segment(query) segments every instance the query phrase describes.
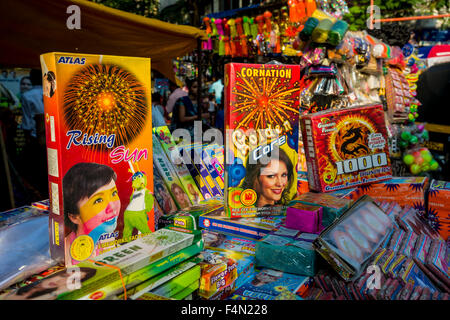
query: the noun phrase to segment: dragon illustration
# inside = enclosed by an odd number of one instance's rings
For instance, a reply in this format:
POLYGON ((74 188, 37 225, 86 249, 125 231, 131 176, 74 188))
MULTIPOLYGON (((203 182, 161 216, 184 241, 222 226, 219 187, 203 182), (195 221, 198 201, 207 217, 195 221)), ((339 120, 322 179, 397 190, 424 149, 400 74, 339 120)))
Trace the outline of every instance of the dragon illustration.
POLYGON ((358 154, 360 150, 364 150, 368 154, 369 150, 365 145, 361 144, 359 144, 352 149, 349 149, 349 145, 350 145, 356 142, 361 139, 363 139, 362 130, 361 128, 356 127, 352 126, 343 137, 344 139, 349 138, 343 142, 340 149, 343 154, 348 155, 354 156, 358 154))

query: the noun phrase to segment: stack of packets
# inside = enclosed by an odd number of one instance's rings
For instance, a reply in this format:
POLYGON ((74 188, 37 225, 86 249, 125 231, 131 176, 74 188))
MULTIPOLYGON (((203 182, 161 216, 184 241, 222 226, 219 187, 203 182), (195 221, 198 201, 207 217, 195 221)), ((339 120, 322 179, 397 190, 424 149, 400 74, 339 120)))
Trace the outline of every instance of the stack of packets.
POLYGON ((199 224, 200 228, 206 229, 211 231, 230 234, 237 236, 258 240, 267 235, 270 231, 284 223, 285 216, 264 216, 244 218, 238 218, 230 219, 225 212, 223 205, 221 208, 199 216, 199 224))
POLYGON ((391 179, 354 188, 341 190, 331 193, 332 195, 349 199, 354 199, 364 195, 368 195, 375 200, 380 202, 385 201, 398 203, 401 206, 411 206, 423 212, 425 211, 425 193, 429 184, 429 179, 426 177, 392 177, 391 179))
POLYGON ((450 209, 447 207, 450 202, 450 182, 434 180, 432 180, 429 190, 428 195, 428 203, 427 212, 426 216, 428 221, 439 233, 444 240, 448 240, 450 233, 450 209))
POLYGON ((37 201, 32 203, 31 206, 42 210, 48 211, 50 206, 50 202, 49 199, 45 199, 47 200, 37 201))
POLYGON ((369 260, 374 253, 381 245, 386 238, 393 227, 394 223, 374 201, 369 196, 363 196, 357 201, 337 220, 325 229, 313 243, 314 247, 317 251, 337 272, 344 280, 351 280, 358 276, 362 273, 369 260))
MULTIPOLYGON (((198 290, 201 276, 201 270, 199 264, 201 261, 200 257, 197 255, 155 276, 128 290, 127 291, 128 299, 135 300, 150 300, 150 297, 155 295, 167 299, 182 300, 188 298, 194 291, 198 290)), ((116 298, 125 299, 125 294, 121 294, 116 298)))
POLYGON ((229 298, 231 300, 302 300, 302 298, 308 291, 312 283, 312 278, 305 276, 292 274, 272 269, 264 268, 254 272, 241 287, 237 288, 229 298))
POLYGON ((295 229, 291 229, 281 226, 270 233, 265 237, 256 243, 256 247, 255 262, 257 267, 265 267, 293 274, 308 276, 313 276, 317 273, 316 253, 311 243, 317 238, 317 234, 304 233, 295 229))
MULTIPOLYGON (((417 209, 409 206, 402 207, 396 203, 384 201, 378 204, 381 210, 392 223, 392 228, 387 229, 381 243, 375 251, 354 275, 342 272, 343 268, 335 265, 341 278, 320 272, 314 277, 315 285, 305 299, 324 300, 336 299, 341 300, 379 300, 448 300, 450 291, 450 280, 448 267, 450 260, 448 244, 433 230, 417 209)), ((355 230, 352 230, 347 234, 353 238, 355 230)), ((319 236, 324 237, 328 230, 319 236)), ((371 233, 366 234, 369 238, 371 233)), ((362 202, 358 201, 355 205, 362 202)))
POLYGON ((254 266, 255 241, 221 233, 213 232, 206 230, 202 230, 205 244, 205 249, 201 254, 203 260, 200 264, 202 272, 198 294, 201 299, 214 300, 223 300, 239 287, 243 285, 248 278, 253 272, 254 266))
POLYGON ((385 78, 386 86, 386 91, 387 113, 389 117, 390 122, 402 122, 408 119, 409 108, 411 104, 417 103, 417 101, 413 96, 410 90, 409 84, 402 71, 396 68, 390 67, 385 78))
POLYGON ((128 298, 128 290, 150 279, 158 276, 190 258, 199 254, 203 249, 203 242, 200 231, 186 229, 170 226, 151 233, 90 259, 80 262, 76 266, 68 267, 47 276, 26 286, 9 291, 2 295, 0 299, 83 300, 113 299, 122 294, 124 299, 128 298))

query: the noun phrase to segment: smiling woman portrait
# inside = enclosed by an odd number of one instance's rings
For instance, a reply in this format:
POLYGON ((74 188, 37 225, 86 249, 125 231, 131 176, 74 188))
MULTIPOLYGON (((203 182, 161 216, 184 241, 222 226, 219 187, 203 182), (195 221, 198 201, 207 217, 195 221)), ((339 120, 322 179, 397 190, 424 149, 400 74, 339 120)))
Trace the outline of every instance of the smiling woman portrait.
POLYGON ((254 164, 250 164, 248 160, 246 165, 247 173, 246 177, 242 185, 242 189, 253 189, 257 195, 257 199, 255 203, 255 207, 261 207, 286 204, 289 200, 289 192, 293 183, 294 173, 293 174, 294 167, 291 161, 285 152, 281 148, 276 148, 270 152, 267 156, 259 159, 254 164))

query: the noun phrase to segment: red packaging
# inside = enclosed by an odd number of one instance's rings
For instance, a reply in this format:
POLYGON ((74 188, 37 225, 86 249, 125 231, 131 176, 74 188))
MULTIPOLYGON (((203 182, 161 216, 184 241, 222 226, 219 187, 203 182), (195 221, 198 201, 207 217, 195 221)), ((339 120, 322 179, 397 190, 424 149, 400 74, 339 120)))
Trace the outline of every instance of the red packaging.
POLYGON ((391 178, 392 174, 389 152, 388 140, 383 108, 381 105, 370 105, 330 111, 326 111, 305 115, 300 118, 301 130, 306 156, 309 186, 312 191, 329 192, 384 180, 391 178))
POLYGON ((394 177, 388 180, 358 187, 358 190, 361 195, 366 194, 370 196, 375 200, 379 201, 394 202, 403 207, 407 205, 416 209, 423 213, 425 212, 425 192, 429 183, 428 177, 394 177))
POLYGON ((428 195, 427 218, 429 222, 433 227, 441 236, 445 240, 447 240, 450 234, 450 209, 448 205, 450 202, 450 182, 434 180, 432 180, 429 190, 428 195))

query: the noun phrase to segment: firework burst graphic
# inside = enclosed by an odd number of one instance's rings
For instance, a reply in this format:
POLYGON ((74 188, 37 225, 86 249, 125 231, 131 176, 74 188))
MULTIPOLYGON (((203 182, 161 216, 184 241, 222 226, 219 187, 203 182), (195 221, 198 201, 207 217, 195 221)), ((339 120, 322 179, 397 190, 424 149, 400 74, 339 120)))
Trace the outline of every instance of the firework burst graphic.
POLYGON ((236 83, 232 89, 232 93, 235 97, 233 109, 232 113, 236 116, 234 124, 235 129, 243 128, 244 130, 250 128, 276 128, 278 125, 281 129, 286 121, 298 117, 299 112, 298 103, 298 97, 299 93, 298 86, 298 82, 292 83, 288 80, 274 77, 264 77, 246 78, 237 70, 236 77, 236 83))
MULTIPOLYGON (((80 130, 89 136, 100 135, 108 135, 115 134, 115 141, 114 146, 127 145, 136 138, 144 127, 147 114, 147 105, 145 93, 145 89, 132 73, 120 67, 113 65, 93 64, 85 67, 75 74, 69 82, 64 93, 64 112, 65 122, 70 130, 80 130)), ((106 147, 102 143, 89 147, 97 151, 105 151, 106 147)))

